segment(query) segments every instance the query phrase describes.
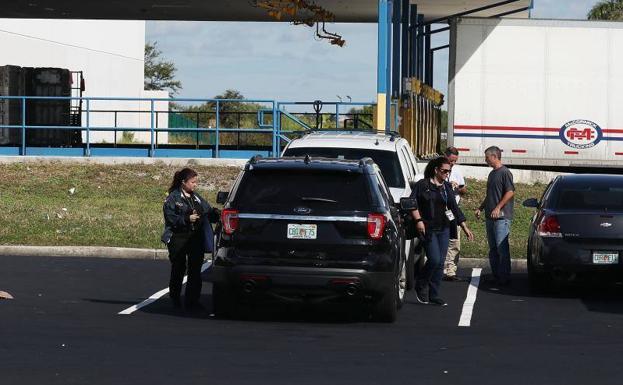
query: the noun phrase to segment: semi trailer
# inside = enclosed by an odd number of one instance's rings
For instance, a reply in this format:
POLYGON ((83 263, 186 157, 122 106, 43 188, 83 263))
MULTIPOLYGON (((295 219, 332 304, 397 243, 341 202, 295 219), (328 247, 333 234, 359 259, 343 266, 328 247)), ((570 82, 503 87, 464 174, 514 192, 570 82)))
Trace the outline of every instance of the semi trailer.
POLYGON ((623 167, 623 23, 584 21, 462 18, 454 20, 451 24, 449 75, 449 104, 448 143, 458 148, 464 163, 484 164, 483 151, 490 146, 499 146, 503 151, 504 162, 509 165, 548 167, 623 167))

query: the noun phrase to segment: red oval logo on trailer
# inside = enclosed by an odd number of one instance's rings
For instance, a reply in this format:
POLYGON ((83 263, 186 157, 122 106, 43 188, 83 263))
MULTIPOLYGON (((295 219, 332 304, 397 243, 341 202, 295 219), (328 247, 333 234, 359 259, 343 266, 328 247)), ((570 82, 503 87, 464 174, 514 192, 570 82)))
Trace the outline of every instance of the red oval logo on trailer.
POLYGON ((598 144, 602 140, 603 136, 602 129, 594 122, 587 120, 580 120, 571 121, 562 126, 560 130, 560 138, 566 145, 575 149, 586 149, 591 148, 598 144))

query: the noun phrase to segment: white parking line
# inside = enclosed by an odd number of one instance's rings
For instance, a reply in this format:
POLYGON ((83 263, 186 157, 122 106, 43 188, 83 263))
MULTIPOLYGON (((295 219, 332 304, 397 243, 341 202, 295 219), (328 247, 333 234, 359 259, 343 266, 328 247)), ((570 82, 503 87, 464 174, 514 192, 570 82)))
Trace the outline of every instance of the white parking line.
POLYGON ((458 326, 461 327, 470 327, 473 310, 476 300, 478 288, 480 282, 481 268, 474 268, 472 271, 472 275, 465 302, 464 302, 462 311, 458 326))
MULTIPOLYGON (((143 307, 144 307, 156 301, 169 292, 169 288, 165 288, 155 293, 145 300, 122 311, 117 314, 122 315, 129 315, 143 307)), ((210 265, 212 261, 207 261, 209 262, 204 263, 201 268, 201 272, 204 272, 210 265)), ((187 281, 187 276, 184 276, 183 281, 184 285, 187 281)))

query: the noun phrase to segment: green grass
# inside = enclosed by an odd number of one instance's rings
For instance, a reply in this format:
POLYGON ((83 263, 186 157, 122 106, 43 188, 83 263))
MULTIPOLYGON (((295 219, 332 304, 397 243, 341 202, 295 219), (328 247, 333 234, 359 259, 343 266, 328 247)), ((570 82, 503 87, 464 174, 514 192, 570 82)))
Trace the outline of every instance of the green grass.
MULTIPOLYGON (((166 191, 176 168, 160 165, 126 165, 118 166, 54 164, 38 165, 10 164, 0 166, 0 245, 69 245, 161 248, 160 237, 163 228, 162 209, 166 191), (70 188, 75 188, 74 194, 69 193, 70 188)), ((233 167, 195 167, 200 176, 200 193, 213 204, 217 190, 226 190, 238 171, 233 167)))
MULTIPOLYGON (((163 164, 106 166, 102 165, 72 165, 52 163, 40 165, 8 164, 0 165, 0 245, 105 246, 151 248, 163 248, 159 240, 163 225, 162 204, 173 173, 178 169, 163 164), (75 194, 68 193, 70 188, 75 188, 75 194)), ((468 192, 461 204, 477 240, 469 243, 463 236, 462 257, 486 257, 487 250, 484 221, 475 221, 474 211, 484 195, 486 183, 468 179, 468 192)), ((522 207, 520 202, 529 197, 540 197, 545 186, 539 184, 533 185, 517 184, 516 207, 511 236, 511 250, 513 257, 524 258, 528 227, 533 210, 522 207)), ((214 204, 217 191, 227 190, 238 172, 238 168, 193 166, 198 171, 200 178, 199 192, 210 202, 214 204)))

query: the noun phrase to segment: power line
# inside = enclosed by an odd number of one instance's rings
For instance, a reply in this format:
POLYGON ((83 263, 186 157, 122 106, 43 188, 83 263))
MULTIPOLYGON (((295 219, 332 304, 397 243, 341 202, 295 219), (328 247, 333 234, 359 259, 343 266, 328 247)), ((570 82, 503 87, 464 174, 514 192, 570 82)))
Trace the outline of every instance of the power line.
POLYGON ((61 42, 29 35, 19 33, 0 29, 0 32, 4 32, 4 33, 18 36, 42 41, 56 44, 64 46, 86 50, 90 51, 119 57, 137 61, 143 62, 144 60, 116 53, 100 50, 90 48, 61 42))

